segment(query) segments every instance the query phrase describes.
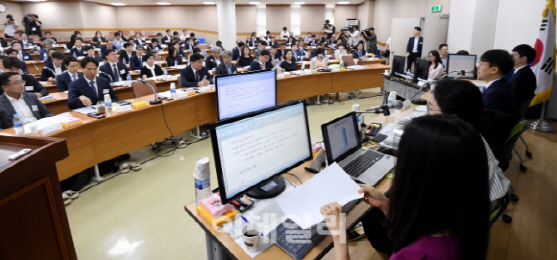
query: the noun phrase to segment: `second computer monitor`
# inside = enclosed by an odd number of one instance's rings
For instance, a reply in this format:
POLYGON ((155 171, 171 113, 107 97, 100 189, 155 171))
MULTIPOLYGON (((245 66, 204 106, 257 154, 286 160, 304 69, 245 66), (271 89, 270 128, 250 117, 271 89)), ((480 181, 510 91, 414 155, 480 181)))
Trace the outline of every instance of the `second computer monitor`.
POLYGON ((392 68, 392 74, 397 73, 404 74, 404 70, 406 58, 405 56, 399 56, 395 55, 394 57, 393 55, 392 68))
POLYGON ((460 77, 465 78, 475 78, 476 62, 476 55, 467 55, 449 54, 448 56, 446 72, 450 75, 453 74, 461 74, 460 77), (464 71, 464 76, 461 73, 464 71))
MULTIPOLYGON (((412 81, 417 82, 419 77, 420 80, 421 79, 426 80, 428 79, 429 69, 429 65, 430 61, 425 59, 423 59, 417 58, 415 64, 414 80, 412 81)), ((439 66, 443 66, 441 63, 439 66)))
POLYGON ((218 121, 248 113, 272 107, 277 105, 276 71, 258 71, 248 73, 236 74, 216 77, 216 91, 217 103, 218 121))

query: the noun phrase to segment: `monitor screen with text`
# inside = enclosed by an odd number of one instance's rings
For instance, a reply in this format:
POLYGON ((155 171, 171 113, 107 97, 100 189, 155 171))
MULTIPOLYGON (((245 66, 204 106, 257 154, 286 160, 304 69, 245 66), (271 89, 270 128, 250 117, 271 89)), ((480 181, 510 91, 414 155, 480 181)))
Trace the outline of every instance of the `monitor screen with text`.
POLYGON ((215 154, 216 165, 219 178, 219 185, 227 200, 272 177, 277 174, 282 173, 312 158, 310 139, 305 106, 303 102, 297 102, 290 105, 280 107, 261 113, 252 114, 231 123, 221 123, 215 126, 211 136, 215 154))
POLYGON ((476 66, 476 55, 465 55, 449 54, 447 62, 447 66, 446 70, 447 74, 456 73, 463 71, 465 71, 464 77, 474 77, 476 66))
POLYGON ((216 78, 216 89, 218 112, 218 119, 222 120, 251 112, 257 111, 271 107, 276 106, 277 104, 276 76, 275 71, 261 71, 257 72, 238 74, 216 78))

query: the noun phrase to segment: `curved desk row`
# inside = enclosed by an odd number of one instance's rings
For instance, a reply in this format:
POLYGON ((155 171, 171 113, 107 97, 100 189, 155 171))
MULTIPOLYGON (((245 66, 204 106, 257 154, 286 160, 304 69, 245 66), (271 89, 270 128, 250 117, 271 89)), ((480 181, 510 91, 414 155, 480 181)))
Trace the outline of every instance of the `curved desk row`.
MULTIPOLYGON (((83 120, 83 124, 72 128, 55 132, 48 135, 54 137, 65 138, 68 146, 69 157, 57 163, 58 172, 60 180, 66 179, 77 173, 104 161, 140 148, 170 136, 163 117, 161 106, 164 106, 164 113, 169 127, 173 133, 178 134, 201 125, 217 121, 216 100, 214 92, 207 92, 172 101, 166 101, 161 105, 155 105, 141 108, 127 112, 117 113, 98 120, 76 112, 66 112, 56 115, 60 117, 75 117, 83 120)), ((379 74, 390 67, 383 65, 371 65, 367 69, 343 71, 288 77, 277 81, 278 102, 281 103, 327 93, 349 91, 383 86, 383 76, 379 74)), ((157 82, 158 89, 162 92, 171 81, 157 82)), ((133 102, 153 100, 153 95, 133 99, 133 102)), ((131 90, 131 86, 117 91, 119 96, 131 90)), ((12 134, 14 129, 4 129, 2 133, 12 134)), ((55 103, 66 104, 62 98, 55 103)), ((48 106, 53 106, 54 102, 48 106)))

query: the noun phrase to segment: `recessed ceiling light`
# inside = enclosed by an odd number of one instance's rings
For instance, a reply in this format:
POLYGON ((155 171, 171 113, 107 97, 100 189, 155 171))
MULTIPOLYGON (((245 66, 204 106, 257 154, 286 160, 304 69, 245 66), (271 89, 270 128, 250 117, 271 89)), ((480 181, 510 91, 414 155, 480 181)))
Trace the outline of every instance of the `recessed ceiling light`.
POLYGON ((348 4, 351 2, 345 1, 342 1, 338 2, 338 4, 348 4))
POLYGON ((203 2, 203 4, 208 5, 215 5, 215 2, 203 2))
POLYGON ((127 4, 123 3, 111 3, 111 5, 116 6, 124 6, 127 4))
POLYGON ((304 2, 295 2, 292 4, 297 5, 302 5, 306 3, 304 2))
POLYGON ((249 4, 254 5, 258 5, 261 3, 259 2, 249 2, 249 4))
POLYGON ((33 2, 44 2, 47 0, 28 0, 26 1, 33 2))
POLYGON ((170 5, 170 3, 168 2, 157 2, 157 5, 170 5))

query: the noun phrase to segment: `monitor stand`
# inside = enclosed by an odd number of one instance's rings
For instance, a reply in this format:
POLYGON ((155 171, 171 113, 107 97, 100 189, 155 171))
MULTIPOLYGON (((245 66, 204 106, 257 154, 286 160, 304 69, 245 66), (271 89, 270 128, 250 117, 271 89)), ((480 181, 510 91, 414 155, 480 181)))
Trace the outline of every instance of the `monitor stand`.
POLYGON ((249 197, 257 199, 263 199, 272 198, 277 196, 283 192, 286 188, 286 184, 284 178, 280 176, 276 176, 268 181, 268 182, 260 186, 256 186, 246 193, 249 197))

